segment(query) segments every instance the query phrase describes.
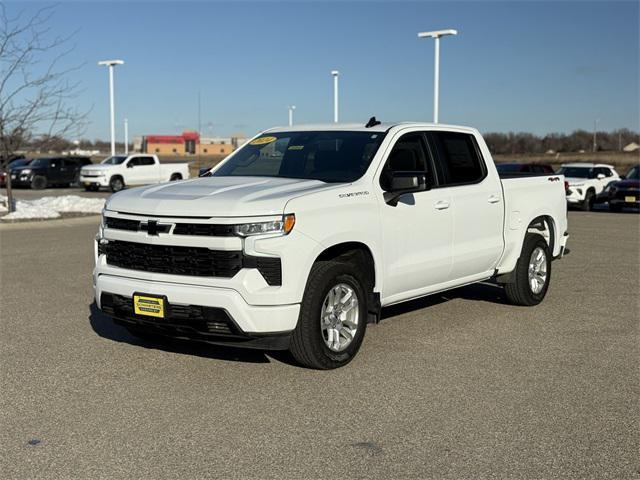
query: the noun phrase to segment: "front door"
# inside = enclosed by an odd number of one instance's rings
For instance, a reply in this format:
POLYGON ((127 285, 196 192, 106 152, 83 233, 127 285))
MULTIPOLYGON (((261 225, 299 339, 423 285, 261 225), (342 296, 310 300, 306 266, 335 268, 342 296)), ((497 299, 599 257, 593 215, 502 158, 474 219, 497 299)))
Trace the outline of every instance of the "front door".
POLYGON ((129 168, 127 178, 129 184, 134 185, 139 185, 155 183, 157 182, 157 174, 159 170, 155 163, 153 157, 138 156, 130 159, 127 166, 129 168))
MULTIPOLYGON (((381 201, 382 246, 385 277, 382 295, 384 304, 393 303, 427 293, 449 279, 452 262, 452 247, 453 219, 449 194, 441 190, 428 190, 402 196, 394 207, 381 201)), ((414 131, 400 135, 391 149, 379 178, 381 192, 388 190, 388 179, 390 171, 419 171, 426 172, 428 185, 434 184, 433 163, 428 151, 424 132, 414 131)))

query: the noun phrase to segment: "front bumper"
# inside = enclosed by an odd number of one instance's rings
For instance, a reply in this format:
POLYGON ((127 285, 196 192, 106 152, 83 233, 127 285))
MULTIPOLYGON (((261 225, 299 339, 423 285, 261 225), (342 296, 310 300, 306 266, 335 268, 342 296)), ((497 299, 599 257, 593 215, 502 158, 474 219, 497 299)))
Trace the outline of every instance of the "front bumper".
MULTIPOLYGON (((205 307, 224 311, 229 318, 239 334, 248 337, 254 337, 266 334, 274 334, 285 336, 291 332, 296 326, 300 308, 299 304, 264 306, 249 305, 238 292, 230 288, 223 288, 131 279, 113 275, 101 274, 95 278, 95 297, 98 307, 106 313, 122 320, 128 320, 122 314, 103 308, 102 301, 106 295, 117 295, 132 301, 133 293, 143 293, 151 295, 166 297, 168 304, 184 308, 190 306, 205 307)), ((146 323, 163 321, 147 317, 134 316, 133 321, 146 323)))
POLYGON ((33 174, 21 175, 12 174, 11 176, 11 180, 12 186, 30 186, 33 178, 33 174))
POLYGON ((106 175, 93 175, 89 176, 81 174, 79 178, 79 182, 81 186, 91 186, 108 187, 109 183, 109 180, 106 175))
POLYGON ((566 199, 568 203, 572 204, 576 204, 580 203, 584 201, 585 197, 586 187, 581 187, 569 186, 569 188, 566 195, 566 199))

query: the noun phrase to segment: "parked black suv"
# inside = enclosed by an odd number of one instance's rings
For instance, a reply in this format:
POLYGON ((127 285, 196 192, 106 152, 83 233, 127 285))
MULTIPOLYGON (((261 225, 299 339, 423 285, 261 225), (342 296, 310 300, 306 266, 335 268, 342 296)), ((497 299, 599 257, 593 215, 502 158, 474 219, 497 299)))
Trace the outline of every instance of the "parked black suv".
POLYGON ((13 186, 28 186, 34 189, 43 189, 49 186, 69 186, 74 183, 77 183, 81 168, 92 163, 89 157, 51 157, 35 159, 25 166, 11 169, 11 181, 13 186))

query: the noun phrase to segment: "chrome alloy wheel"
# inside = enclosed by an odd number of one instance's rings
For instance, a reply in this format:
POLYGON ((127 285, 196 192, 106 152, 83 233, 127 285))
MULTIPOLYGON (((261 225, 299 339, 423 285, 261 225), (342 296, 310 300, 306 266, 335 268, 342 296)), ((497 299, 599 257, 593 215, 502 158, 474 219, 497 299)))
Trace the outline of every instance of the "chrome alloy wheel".
POLYGON ((325 344, 331 351, 338 352, 345 350, 350 345, 354 338, 357 330, 359 318, 359 305, 357 295, 354 289, 351 286, 341 283, 331 288, 324 299, 320 316, 321 330, 325 344))
POLYGON ((530 257, 528 271, 529 287, 534 294, 539 294, 543 289, 547 280, 547 261, 546 254, 543 248, 537 246, 533 251, 530 257))

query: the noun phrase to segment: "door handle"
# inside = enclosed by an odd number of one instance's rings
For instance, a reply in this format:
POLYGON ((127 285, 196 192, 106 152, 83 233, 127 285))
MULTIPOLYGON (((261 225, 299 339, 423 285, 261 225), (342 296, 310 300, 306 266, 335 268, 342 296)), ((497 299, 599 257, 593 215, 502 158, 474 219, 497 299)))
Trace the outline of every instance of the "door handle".
POLYGON ((492 204, 499 203, 500 201, 500 197, 497 195, 492 195, 488 197, 488 202, 492 204))
POLYGON ((438 210, 444 210, 449 208, 450 204, 448 201, 440 200, 442 201, 437 201, 434 206, 438 210))

